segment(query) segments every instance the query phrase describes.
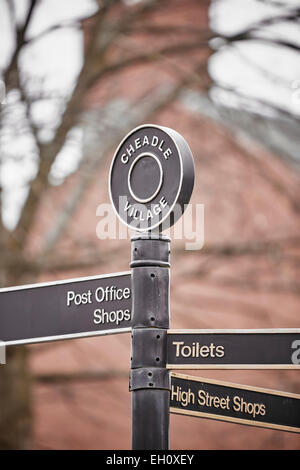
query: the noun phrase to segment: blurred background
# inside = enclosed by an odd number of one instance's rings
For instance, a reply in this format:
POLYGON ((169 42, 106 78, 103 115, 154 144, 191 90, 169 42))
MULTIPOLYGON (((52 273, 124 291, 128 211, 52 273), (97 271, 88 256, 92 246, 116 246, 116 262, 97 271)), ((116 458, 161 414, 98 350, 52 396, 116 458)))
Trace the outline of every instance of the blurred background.
MULTIPOLYGON (((205 204, 204 245, 201 250, 185 250, 185 240, 172 241, 171 300, 171 328, 299 328, 300 286, 300 131, 300 8, 298 0, 0 0, 0 212, 0 287, 129 270, 130 240, 99 240, 96 233, 98 204, 108 202, 108 172, 113 153, 121 139, 134 127, 148 122, 173 128, 183 135, 191 147, 196 163, 196 182, 191 204, 205 204)), ((7 348, 7 365, 0 367, 0 449, 131 449, 131 415, 128 376, 130 357, 130 335, 111 336, 7 348)), ((299 437, 295 434, 189 417, 172 415, 170 419, 171 449, 300 449, 299 437)), ((299 372, 294 370, 224 371, 217 370, 191 374, 300 394, 299 372)))

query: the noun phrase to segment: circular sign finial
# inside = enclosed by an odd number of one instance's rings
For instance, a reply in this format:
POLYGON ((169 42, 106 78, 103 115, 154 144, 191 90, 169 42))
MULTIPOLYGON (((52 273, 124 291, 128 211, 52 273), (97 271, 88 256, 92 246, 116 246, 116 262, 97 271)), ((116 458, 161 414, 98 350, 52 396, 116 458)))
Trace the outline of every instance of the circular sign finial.
POLYGON ((110 172, 109 188, 111 201, 114 209, 121 221, 131 228, 140 231, 164 230, 170 227, 179 219, 190 199, 194 184, 194 166, 193 157, 188 145, 182 136, 175 131, 169 128, 149 124, 141 126, 131 131, 123 140, 117 149, 112 162, 110 172))

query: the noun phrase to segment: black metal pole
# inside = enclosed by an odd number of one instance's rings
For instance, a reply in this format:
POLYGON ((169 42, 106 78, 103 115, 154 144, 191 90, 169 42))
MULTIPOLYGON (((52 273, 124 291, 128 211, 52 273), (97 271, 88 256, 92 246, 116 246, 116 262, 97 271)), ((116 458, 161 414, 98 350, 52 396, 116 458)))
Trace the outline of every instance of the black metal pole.
POLYGON ((131 260, 132 276, 133 309, 130 388, 132 394, 132 450, 169 450, 169 413, 170 391, 170 377, 166 365, 167 331, 170 322, 169 307, 169 274, 170 240, 158 234, 154 235, 148 233, 132 237, 132 256, 131 260))

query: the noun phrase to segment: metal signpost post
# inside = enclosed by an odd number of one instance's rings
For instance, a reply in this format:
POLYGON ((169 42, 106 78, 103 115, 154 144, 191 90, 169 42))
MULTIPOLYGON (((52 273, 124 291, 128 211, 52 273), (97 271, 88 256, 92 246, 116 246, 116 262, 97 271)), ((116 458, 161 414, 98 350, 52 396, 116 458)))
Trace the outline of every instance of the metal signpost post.
POLYGON ((173 225, 183 212, 190 199, 194 182, 194 166, 192 154, 185 140, 176 132, 167 128, 150 125, 139 127, 126 136, 119 146, 112 162, 110 174, 110 193, 112 204, 120 220, 129 227, 138 231, 139 235, 132 237, 132 283, 133 305, 130 389, 132 393, 132 449, 169 450, 169 426, 170 376, 166 368, 167 330, 170 326, 169 303, 169 276, 170 240, 160 235, 160 231, 173 225))
POLYGON ((166 349, 167 331, 170 322, 169 309, 169 240, 159 236, 151 239, 148 235, 132 237, 132 263, 133 318, 132 335, 130 388, 132 395, 132 449, 169 449, 169 420, 170 380, 169 373, 166 367, 166 349))
POLYGON ((172 369, 300 369, 300 329, 232 330, 170 330, 169 290, 170 286, 170 239, 162 235, 162 231, 172 226, 182 215, 190 199, 194 183, 194 165, 191 151, 182 136, 172 129, 153 125, 145 125, 131 131, 119 145, 112 161, 109 178, 109 188, 112 205, 119 219, 128 227, 136 231, 131 240, 131 271, 55 282, 0 289, 0 345, 2 349, 6 346, 65 339, 131 332, 131 366, 129 387, 132 395, 132 450, 169 450, 169 418, 170 412, 292 432, 300 432, 300 395, 246 386, 172 373, 172 369))

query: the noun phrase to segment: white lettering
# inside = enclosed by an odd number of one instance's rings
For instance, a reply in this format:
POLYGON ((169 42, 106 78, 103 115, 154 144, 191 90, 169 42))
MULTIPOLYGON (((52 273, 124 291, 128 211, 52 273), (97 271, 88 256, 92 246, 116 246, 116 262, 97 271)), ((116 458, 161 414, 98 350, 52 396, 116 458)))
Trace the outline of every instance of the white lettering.
POLYGON ((97 325, 109 323, 114 323, 117 325, 124 321, 129 321, 131 318, 131 313, 129 309, 121 310, 123 309, 121 309, 114 311, 109 312, 105 311, 106 310, 102 308, 100 309, 95 309, 94 312, 94 323, 97 325))
POLYGON ((135 139, 135 145, 136 149, 142 148, 141 147, 141 142, 140 138, 136 138, 138 139, 135 139))
POLYGON ((170 148, 166 149, 163 153, 165 159, 167 160, 172 154, 172 152, 170 148))
POLYGON ((84 305, 92 303, 92 299, 91 298, 92 294, 91 290, 86 291, 88 292, 80 293, 76 293, 73 291, 68 291, 67 294, 67 306, 69 307, 73 302, 75 306, 84 305))
POLYGON ((132 291, 128 288, 123 288, 125 289, 119 288, 119 290, 116 286, 112 285, 113 286, 108 286, 104 288, 102 287, 98 287, 95 292, 95 298, 98 303, 105 302, 109 302, 113 301, 126 299, 130 298, 131 292, 132 291))
POLYGON ((127 164, 129 160, 128 156, 125 154, 124 153, 121 157, 121 161, 123 164, 127 164))
POLYGON ((157 146, 157 145, 159 141, 158 137, 154 135, 152 139, 151 144, 153 146, 157 146))

